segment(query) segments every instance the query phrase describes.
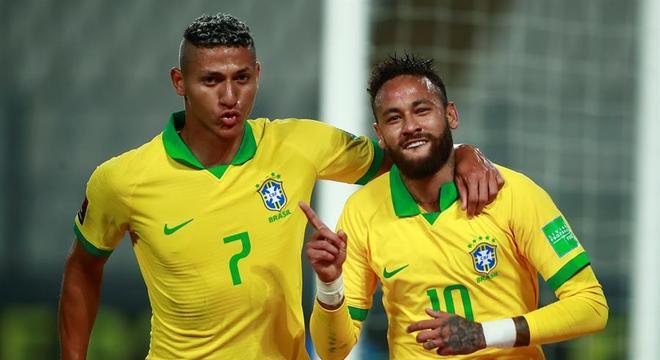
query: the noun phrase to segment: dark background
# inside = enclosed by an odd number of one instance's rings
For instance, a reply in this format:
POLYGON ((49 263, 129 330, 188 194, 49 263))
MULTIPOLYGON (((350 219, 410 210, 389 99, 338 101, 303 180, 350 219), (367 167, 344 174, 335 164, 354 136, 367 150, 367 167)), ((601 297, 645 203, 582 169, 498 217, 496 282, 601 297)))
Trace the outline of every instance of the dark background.
MULTIPOLYGON (((0 359, 45 359, 57 357, 56 310, 64 259, 73 239, 72 222, 83 198, 86 180, 96 166, 108 158, 146 142, 161 131, 169 114, 183 106, 169 83, 169 69, 176 65, 178 46, 184 27, 201 13, 229 12, 246 21, 252 28, 262 69, 261 82, 253 117, 318 117, 322 10, 320 2, 296 0, 272 1, 156 1, 0 0, 0 64, 3 71, 0 87, 0 160, 2 196, 0 200, 0 359)), ((411 52, 433 57, 461 116, 461 128, 455 135, 456 141, 477 144, 492 160, 525 173, 548 191, 564 213, 589 254, 611 308, 609 325, 604 333, 544 348, 549 359, 617 359, 627 355, 631 222, 633 154, 636 75, 637 1, 596 0, 510 1, 371 0, 369 53, 372 64, 395 52, 411 52)), ((101 308, 90 347, 90 359, 114 359, 145 358, 150 316, 146 291, 128 241, 123 241, 106 266, 101 308)), ((361 340, 363 358, 387 358, 385 315, 381 307, 372 310, 361 340)), ((306 312, 311 302, 310 270, 306 267, 306 312)), ((542 303, 554 301, 552 292, 543 287, 542 303)), ((356 114, 356 121, 372 122, 369 114, 356 114)))

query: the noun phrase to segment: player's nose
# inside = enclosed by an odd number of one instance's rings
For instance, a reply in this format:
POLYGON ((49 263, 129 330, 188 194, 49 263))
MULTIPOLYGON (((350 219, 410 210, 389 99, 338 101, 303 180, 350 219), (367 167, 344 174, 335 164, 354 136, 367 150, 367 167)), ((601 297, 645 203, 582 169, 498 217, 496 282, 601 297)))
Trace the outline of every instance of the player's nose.
POLYGON ((219 87, 219 93, 218 95, 220 104, 226 107, 231 108, 235 107, 238 102, 238 90, 236 86, 230 82, 228 82, 223 86, 219 87))
POLYGON ((403 129, 404 133, 413 133, 417 131, 421 130, 420 122, 413 116, 409 115, 405 115, 403 121, 403 129))

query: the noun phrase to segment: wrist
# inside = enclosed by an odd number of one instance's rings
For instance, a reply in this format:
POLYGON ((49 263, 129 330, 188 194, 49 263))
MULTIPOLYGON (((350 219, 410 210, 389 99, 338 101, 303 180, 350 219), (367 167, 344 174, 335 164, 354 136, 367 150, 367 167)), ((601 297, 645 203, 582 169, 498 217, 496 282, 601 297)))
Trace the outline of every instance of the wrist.
POLYGON ((517 333, 515 324, 512 318, 508 318, 491 321, 481 323, 485 340, 486 347, 509 348, 513 347, 516 342, 517 333))
POLYGON ((325 305, 328 305, 332 307, 340 305, 342 303, 344 295, 344 290, 342 274, 338 276, 340 277, 330 282, 324 282, 319 279, 317 275, 316 280, 316 296, 319 302, 325 305))

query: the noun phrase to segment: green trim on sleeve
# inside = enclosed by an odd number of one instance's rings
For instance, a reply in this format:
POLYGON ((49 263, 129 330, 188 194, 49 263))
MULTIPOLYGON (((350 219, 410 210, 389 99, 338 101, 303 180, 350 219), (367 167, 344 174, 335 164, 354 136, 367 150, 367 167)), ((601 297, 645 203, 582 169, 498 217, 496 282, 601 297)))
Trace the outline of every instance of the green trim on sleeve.
POLYGON ((74 223, 73 228, 76 237, 83 248, 89 253, 95 256, 100 257, 107 257, 112 254, 112 250, 102 250, 97 248, 91 243, 87 240, 78 228, 76 223, 74 223))
POLYGON ((364 185, 373 179, 377 173, 381 166, 383 161, 384 155, 384 151, 381 149, 376 140, 371 139, 372 146, 374 150, 374 156, 371 163, 370 167, 367 171, 361 178, 356 181, 356 184, 364 185))
POLYGON ((587 266, 590 265, 590 261, 586 252, 582 252, 567 263, 549 279, 545 282, 556 292, 562 285, 576 274, 581 270, 587 266))
POLYGON ((364 321, 367 317, 369 310, 367 309, 363 309, 351 306, 348 306, 348 310, 350 315, 353 320, 362 321, 364 321))

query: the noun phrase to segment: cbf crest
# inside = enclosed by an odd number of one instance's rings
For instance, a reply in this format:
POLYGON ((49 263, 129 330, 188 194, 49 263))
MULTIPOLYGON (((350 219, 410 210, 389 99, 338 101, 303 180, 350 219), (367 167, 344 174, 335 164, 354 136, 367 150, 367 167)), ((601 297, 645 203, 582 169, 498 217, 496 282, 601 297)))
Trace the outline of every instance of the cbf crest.
POLYGON ((282 181, 272 178, 268 178, 261 184, 257 191, 261 197, 265 207, 269 210, 275 211, 279 211, 285 206, 287 202, 287 197, 283 185, 282 181))
POLYGON ((473 239, 468 248, 473 248, 470 252, 475 270, 479 273, 488 275, 497 265, 497 247, 495 238, 488 236, 483 237, 479 235, 479 239, 473 239))

